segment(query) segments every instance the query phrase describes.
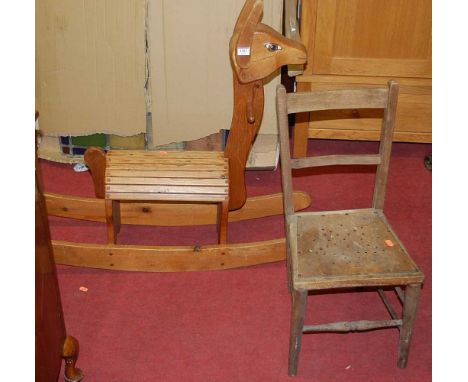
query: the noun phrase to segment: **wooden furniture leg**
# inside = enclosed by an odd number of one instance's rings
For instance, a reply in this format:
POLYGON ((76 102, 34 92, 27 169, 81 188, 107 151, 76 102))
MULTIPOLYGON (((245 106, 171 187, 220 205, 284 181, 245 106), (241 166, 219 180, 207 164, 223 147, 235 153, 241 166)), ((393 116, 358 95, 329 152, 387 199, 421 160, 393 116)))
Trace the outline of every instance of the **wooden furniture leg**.
POLYGON ((402 368, 406 367, 413 330, 420 294, 421 284, 411 284, 406 287, 403 309, 403 322, 400 331, 400 337, 398 361, 398 367, 402 368))
POLYGON ((77 382, 82 380, 84 376, 81 370, 75 367, 79 352, 79 343, 75 338, 71 336, 67 336, 64 342, 62 356, 65 360, 65 365, 64 380, 67 382, 77 382))
POLYGON ((227 244, 228 240, 228 223, 229 207, 229 203, 228 201, 224 201, 218 204, 218 214, 217 218, 218 220, 217 224, 218 230, 218 240, 219 244, 227 244))
POLYGON ((292 310, 291 317, 290 340, 289 357, 288 374, 294 377, 297 373, 298 363, 301 346, 304 322, 307 304, 307 298, 308 294, 307 290, 292 290, 292 310))
POLYGON ((289 244, 287 243, 288 239, 286 236, 286 267, 288 272, 287 277, 288 292, 292 294, 293 288, 292 272, 291 255, 289 247, 289 244))
POLYGON ((120 201, 113 200, 112 207, 113 219, 115 235, 116 235, 120 232, 121 226, 121 206, 120 201))
POLYGON ((115 219, 114 212, 116 203, 114 200, 106 199, 105 200, 105 205, 106 219, 108 238, 108 243, 111 244, 116 244, 117 224, 115 224, 115 219))

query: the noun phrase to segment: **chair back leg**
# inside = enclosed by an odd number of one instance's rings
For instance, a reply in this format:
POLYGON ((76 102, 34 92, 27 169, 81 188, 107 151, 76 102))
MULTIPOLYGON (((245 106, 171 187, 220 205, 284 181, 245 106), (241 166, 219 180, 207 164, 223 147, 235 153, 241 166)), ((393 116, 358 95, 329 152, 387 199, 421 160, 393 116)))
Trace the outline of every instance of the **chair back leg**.
POLYGON ((306 311, 308 290, 292 290, 292 309, 291 318, 290 339, 289 358, 288 373, 291 377, 297 375, 298 362, 301 346, 305 315, 306 311))

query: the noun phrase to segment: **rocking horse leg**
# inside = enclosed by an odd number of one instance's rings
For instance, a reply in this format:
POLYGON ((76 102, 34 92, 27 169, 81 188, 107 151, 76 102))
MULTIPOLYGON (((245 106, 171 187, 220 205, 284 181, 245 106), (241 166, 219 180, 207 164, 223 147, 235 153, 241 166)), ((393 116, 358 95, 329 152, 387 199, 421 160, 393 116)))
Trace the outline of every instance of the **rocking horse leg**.
POLYGON ((120 231, 121 227, 121 203, 120 201, 116 201, 114 200, 112 204, 113 214, 113 218, 115 234, 117 235, 120 231))
POLYGON ((229 205, 228 201, 224 201, 218 204, 218 214, 217 218, 218 222, 218 235, 219 241, 218 239, 219 244, 227 244, 228 239, 227 238, 228 235, 227 232, 228 221, 229 205))
POLYGON ((116 204, 120 202, 109 199, 105 199, 105 209, 108 239, 108 244, 116 244, 116 237, 118 232, 120 228, 120 222, 116 220, 117 216, 113 213, 120 207, 116 204))
POLYGON ((64 342, 62 353, 62 357, 65 359, 65 365, 64 380, 67 382, 77 382, 82 380, 84 376, 81 370, 75 367, 76 362, 78 357, 79 350, 79 346, 78 342, 75 338, 71 336, 67 336, 64 342))
POLYGON ((95 194, 97 198, 105 198, 105 177, 106 159, 106 155, 105 151, 101 148, 97 147, 89 147, 86 151, 84 155, 84 159, 86 164, 89 168, 91 173, 94 184, 95 190, 95 194))

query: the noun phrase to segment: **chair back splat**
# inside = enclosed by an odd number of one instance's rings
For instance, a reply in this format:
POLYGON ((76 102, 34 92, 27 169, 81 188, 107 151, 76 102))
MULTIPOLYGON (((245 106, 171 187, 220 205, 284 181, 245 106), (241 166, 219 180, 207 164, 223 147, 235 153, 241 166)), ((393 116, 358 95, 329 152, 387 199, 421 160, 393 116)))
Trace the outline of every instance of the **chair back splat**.
POLYGON ((287 94, 284 86, 277 86, 277 107, 281 152, 285 154, 281 156, 281 160, 285 206, 288 215, 293 214, 292 203, 292 186, 291 169, 337 165, 377 165, 376 177, 374 190, 372 208, 383 210, 391 151, 399 87, 397 81, 389 81, 387 89, 350 89, 287 94), (330 155, 290 159, 289 137, 288 130, 288 114, 312 111, 339 109, 384 109, 384 116, 382 120, 379 154, 341 155, 330 155))
POLYGON ((397 327, 400 332, 398 365, 401 369, 406 366, 418 301, 424 276, 410 256, 392 228, 383 212, 398 94, 398 83, 390 80, 387 88, 337 90, 287 94, 283 85, 277 87, 277 113, 280 138, 281 168, 286 229, 288 284, 292 297, 289 360, 289 374, 296 376, 303 332, 342 332, 371 330, 381 328, 397 327), (384 110, 378 154, 341 155, 326 155, 291 159, 288 126, 288 114, 333 109, 354 109, 371 108, 384 110), (305 168, 332 165, 377 165, 372 208, 337 211, 295 212, 293 202, 292 170, 305 168), (390 314, 390 319, 337 322, 314 325, 304 325, 309 290, 339 290, 343 288, 363 288, 375 288, 390 314), (403 305, 402 316, 398 317, 383 288, 393 289, 403 305))

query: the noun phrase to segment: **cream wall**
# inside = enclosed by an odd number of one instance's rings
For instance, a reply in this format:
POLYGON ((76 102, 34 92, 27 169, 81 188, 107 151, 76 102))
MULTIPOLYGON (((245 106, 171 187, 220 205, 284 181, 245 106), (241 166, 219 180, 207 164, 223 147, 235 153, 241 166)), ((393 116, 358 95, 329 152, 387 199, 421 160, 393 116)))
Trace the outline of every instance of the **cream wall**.
POLYGON ((144 88, 145 82, 145 32, 146 0, 88 0, 84 1, 68 0, 38 0, 36 4, 36 107, 40 114, 41 129, 47 135, 83 135, 99 132, 129 135, 145 132, 146 109, 144 88))

